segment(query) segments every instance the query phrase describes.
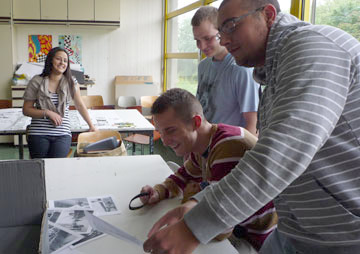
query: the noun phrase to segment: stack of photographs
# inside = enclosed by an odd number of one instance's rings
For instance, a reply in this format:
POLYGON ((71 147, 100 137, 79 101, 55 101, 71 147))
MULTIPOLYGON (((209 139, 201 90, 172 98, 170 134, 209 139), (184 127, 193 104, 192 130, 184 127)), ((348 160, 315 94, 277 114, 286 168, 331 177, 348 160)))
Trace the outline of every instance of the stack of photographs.
POLYGON ((49 245, 50 253, 53 254, 58 253, 66 248, 70 248, 72 249, 104 236, 105 234, 91 227, 85 215, 85 210, 96 216, 119 214, 120 212, 117 207, 112 196, 101 196, 99 197, 79 198, 49 201, 49 208, 47 209, 48 227, 49 245))

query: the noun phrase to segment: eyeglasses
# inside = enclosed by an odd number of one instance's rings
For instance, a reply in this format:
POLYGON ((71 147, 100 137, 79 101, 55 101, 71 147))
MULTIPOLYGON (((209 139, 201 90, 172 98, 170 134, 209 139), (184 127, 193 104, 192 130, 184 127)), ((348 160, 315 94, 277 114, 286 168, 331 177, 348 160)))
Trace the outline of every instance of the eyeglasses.
POLYGON ((232 33, 235 29, 239 22, 248 16, 253 14, 259 11, 261 11, 266 7, 264 6, 263 6, 238 17, 232 18, 225 21, 219 29, 219 33, 217 34, 217 38, 220 39, 221 39, 221 35, 227 34, 228 35, 232 33))
POLYGON ((206 43, 207 44, 208 44, 213 41, 213 39, 219 40, 218 39, 218 34, 216 34, 216 35, 204 37, 204 38, 196 40, 197 45, 199 43, 201 42, 199 41, 202 41, 206 43))

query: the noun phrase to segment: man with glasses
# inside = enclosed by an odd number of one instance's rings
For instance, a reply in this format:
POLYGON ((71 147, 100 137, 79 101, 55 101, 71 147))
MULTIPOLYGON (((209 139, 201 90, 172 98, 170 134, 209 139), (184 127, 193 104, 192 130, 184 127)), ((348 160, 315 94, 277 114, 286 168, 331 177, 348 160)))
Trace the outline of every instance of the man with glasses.
POLYGON ((253 70, 236 65, 234 59, 229 53, 225 47, 221 46, 218 39, 217 20, 217 8, 210 6, 205 6, 198 9, 191 21, 193 29, 193 34, 198 48, 206 55, 205 59, 201 61, 198 67, 198 87, 196 96, 203 108, 205 117, 212 123, 223 123, 243 127, 250 131, 252 134, 256 135, 257 108, 259 99, 258 97, 259 85, 253 80, 252 75, 253 70))
POLYGON ((253 149, 245 154, 236 167, 223 180, 200 193, 204 196, 195 196, 196 200, 168 213, 151 230, 151 237, 144 245, 145 250, 153 249, 155 253, 190 253, 200 242, 207 243, 212 237, 225 228, 246 217, 263 204, 273 199, 279 216, 278 228, 268 237, 259 254, 289 254, 302 253, 331 254, 360 253, 360 85, 360 43, 350 35, 339 29, 328 26, 317 26, 301 21, 290 15, 281 13, 277 0, 224 0, 220 7, 218 20, 221 39, 220 43, 226 47, 239 65, 256 67, 254 75, 266 86, 260 104, 260 129, 259 140, 253 149), (170 226, 158 230, 169 222, 170 226))

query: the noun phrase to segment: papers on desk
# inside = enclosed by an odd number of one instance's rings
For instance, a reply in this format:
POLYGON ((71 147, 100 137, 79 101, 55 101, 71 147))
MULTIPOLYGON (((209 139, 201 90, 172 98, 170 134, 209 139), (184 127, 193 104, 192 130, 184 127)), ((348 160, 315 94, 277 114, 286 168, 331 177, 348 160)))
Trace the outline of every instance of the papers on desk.
MULTIPOLYGON (((79 234, 87 234, 91 232, 92 228, 91 228, 89 223, 85 218, 85 211, 83 210, 48 210, 48 211, 47 215, 50 222, 60 226, 68 229, 79 234)), ((89 211, 89 213, 93 213, 93 211, 89 211)))
POLYGON ((49 253, 50 253, 54 254, 65 248, 78 241, 82 238, 81 235, 77 234, 58 225, 50 223, 49 221, 48 226, 49 246, 49 253))
POLYGON ((47 231, 49 247, 49 251, 45 253, 55 254, 56 253, 71 253, 71 249, 75 248, 100 237, 106 235, 104 233, 92 228, 90 224, 85 215, 85 212, 90 214, 94 211, 74 210, 47 210, 46 214, 48 222, 48 227, 47 231))
POLYGON ((49 249, 50 253, 59 253, 59 251, 63 251, 72 252, 69 248, 75 248, 105 235, 105 233, 94 227, 94 223, 84 214, 86 213, 91 215, 90 219, 97 218, 93 214, 100 216, 120 213, 116 206, 113 198, 111 195, 83 198, 78 198, 62 200, 49 200, 49 208, 46 213, 48 224, 49 249))
MULTIPOLYGON (((132 122, 127 122, 122 119, 122 118, 110 113, 111 112, 103 111, 100 112, 96 110, 88 110, 92 122, 98 129, 102 129, 125 128, 134 128, 137 126, 132 122)), ((89 128, 85 120, 83 119, 78 111, 71 110, 70 112, 69 110, 69 116, 72 127, 72 128, 77 129, 85 129, 89 128)))
POLYGON ((11 109, 2 109, 0 112, 0 129, 3 130, 8 130, 8 131, 21 129, 24 127, 22 126, 26 126, 31 123, 31 118, 29 117, 25 117, 23 114, 21 109, 15 109, 15 111, 12 107, 11 109))
POLYGON ((135 126, 135 124, 130 122, 115 122, 114 125, 119 128, 134 128, 135 126))
POLYGON ((73 249, 98 238, 108 234, 136 245, 142 249, 143 242, 131 235, 115 227, 95 216, 95 214, 100 215, 106 215, 120 213, 115 204, 112 197, 109 194, 108 196, 104 196, 85 198, 78 198, 62 200, 49 201, 49 208, 46 212, 47 223, 48 227, 49 249, 49 253, 54 254, 69 253, 73 253, 72 250, 73 249))
POLYGON ((92 197, 82 198, 78 198, 62 200, 49 200, 49 209, 57 209, 78 210, 90 210, 94 211, 94 215, 99 216, 108 215, 119 214, 120 212, 115 204, 113 197, 111 195, 107 196, 92 197))

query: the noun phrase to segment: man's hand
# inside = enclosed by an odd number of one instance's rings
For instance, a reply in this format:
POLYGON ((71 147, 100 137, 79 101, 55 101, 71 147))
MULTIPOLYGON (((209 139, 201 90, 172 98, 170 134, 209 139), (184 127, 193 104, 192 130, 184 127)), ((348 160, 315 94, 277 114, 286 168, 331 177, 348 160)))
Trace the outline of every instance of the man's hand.
POLYGON ((183 220, 184 215, 198 203, 194 200, 191 200, 186 203, 170 211, 157 221, 152 228, 148 234, 149 239, 145 242, 143 247, 145 252, 158 253, 181 254, 188 254, 192 253, 195 248, 199 245, 199 242, 192 233, 183 220))
POLYGON ((170 225, 155 233, 145 242, 143 247, 145 252, 155 254, 165 253, 170 254, 191 254, 196 248, 199 244, 199 242, 188 228, 182 219, 174 224, 170 225))
POLYGON ((144 204, 154 204, 160 201, 159 193, 150 186, 148 184, 141 189, 141 193, 147 192, 151 194, 148 196, 146 196, 140 197, 141 202, 144 204))

